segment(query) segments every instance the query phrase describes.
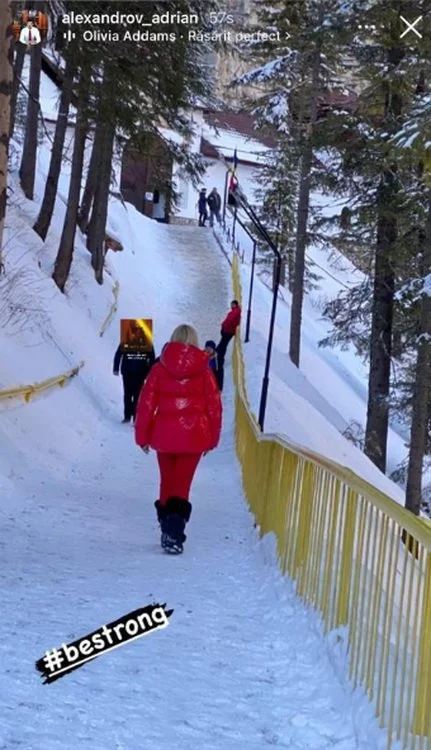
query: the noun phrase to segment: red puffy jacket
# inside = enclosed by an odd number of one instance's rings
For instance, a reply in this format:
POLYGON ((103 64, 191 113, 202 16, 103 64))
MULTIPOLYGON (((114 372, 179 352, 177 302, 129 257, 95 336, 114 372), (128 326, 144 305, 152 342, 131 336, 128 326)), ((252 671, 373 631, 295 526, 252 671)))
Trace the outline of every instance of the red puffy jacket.
POLYGON ((135 441, 140 446, 148 445, 158 452, 181 453, 201 453, 215 448, 219 441, 221 429, 222 409, 220 394, 215 378, 209 366, 209 358, 207 354, 194 346, 177 343, 169 343, 165 347, 158 363, 154 364, 141 391, 138 403, 135 427, 135 441))
POLYGON ((241 308, 242 307, 238 306, 232 309, 231 309, 222 323, 221 328, 222 332, 228 333, 234 335, 237 329, 240 324, 241 318, 241 308))

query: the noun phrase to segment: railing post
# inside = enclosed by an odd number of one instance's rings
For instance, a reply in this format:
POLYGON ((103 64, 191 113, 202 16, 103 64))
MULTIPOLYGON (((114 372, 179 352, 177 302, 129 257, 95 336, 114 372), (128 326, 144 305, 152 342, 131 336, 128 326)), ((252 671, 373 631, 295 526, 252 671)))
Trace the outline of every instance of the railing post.
POLYGON ((431 695, 431 554, 429 551, 426 556, 426 564, 423 595, 420 639, 417 663, 417 673, 415 689, 415 704, 413 722, 413 733, 422 737, 431 738, 431 721, 430 717, 431 695))
POLYGON ((298 513, 298 523, 295 544, 294 573, 294 577, 298 582, 297 592, 299 596, 303 596, 304 590, 303 582, 304 578, 302 574, 308 558, 310 535, 310 523, 313 495, 313 477, 314 479, 313 465, 307 461, 304 466, 299 502, 298 513))
POLYGON ((337 527, 340 519, 339 515, 341 495, 341 483, 339 479, 335 479, 329 483, 329 491, 327 500, 328 514, 327 542, 326 544, 327 550, 323 575, 322 598, 322 611, 326 633, 330 628, 331 602, 335 571, 334 568, 334 559, 336 547, 337 527))
POLYGON ((228 182, 229 170, 226 171, 225 180, 224 190, 223 209, 223 227, 225 230, 226 226, 226 212, 227 200, 228 186, 228 182))
POLYGON ((339 578, 339 586, 335 614, 334 628, 348 624, 348 616, 349 598, 352 569, 352 562, 355 532, 357 508, 357 494, 350 487, 347 492, 343 534, 339 578))
POLYGON ((249 342, 250 327, 251 321, 251 307, 253 290, 254 278, 255 265, 256 255, 256 248, 257 244, 255 240, 253 244, 253 249, 252 260, 250 281, 249 294, 247 316, 245 339, 244 338, 245 343, 249 342))
POLYGON ((259 411, 259 423, 262 433, 264 430, 264 424, 268 391, 269 383, 269 375, 275 320, 279 286, 281 267, 281 257, 277 256, 277 263, 276 276, 273 294, 272 309, 271 314, 267 348, 265 369, 263 378, 259 411))
POLYGON ((235 235, 236 224, 237 216, 237 208, 235 204, 233 223, 232 230, 232 249, 234 249, 236 236, 235 235))

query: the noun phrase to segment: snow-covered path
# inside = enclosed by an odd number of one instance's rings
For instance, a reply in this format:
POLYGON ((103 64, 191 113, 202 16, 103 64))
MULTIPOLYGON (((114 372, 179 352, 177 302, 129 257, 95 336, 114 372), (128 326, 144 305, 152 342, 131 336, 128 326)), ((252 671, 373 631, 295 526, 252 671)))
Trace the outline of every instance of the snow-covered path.
MULTIPOLYGON (((2 592, 0 711, 0 750, 144 750, 163 747, 181 750, 261 750, 268 746, 301 750, 367 750, 384 747, 384 735, 376 730, 366 699, 351 694, 336 678, 315 616, 304 608, 264 555, 267 545, 259 545, 243 496, 233 443, 232 382, 227 371, 223 438, 219 449, 202 460, 192 492, 193 509, 184 556, 171 558, 161 553, 153 503, 157 495, 157 469, 154 454, 146 457, 134 447, 132 430, 115 422, 108 408, 103 430, 86 454, 70 465, 70 473, 54 485, 40 472, 24 478, 3 525, 0 543, 0 580, 2 592), (168 628, 100 657, 51 685, 42 685, 33 664, 48 649, 74 640, 152 601, 165 602, 174 611, 168 628)), ((230 296, 229 267, 205 231, 166 227, 166 237, 176 249, 169 259, 179 280, 175 295, 170 287, 161 291, 164 306, 180 320, 197 325, 201 338, 215 337, 230 296)), ((51 396, 61 404, 62 392, 51 396)))

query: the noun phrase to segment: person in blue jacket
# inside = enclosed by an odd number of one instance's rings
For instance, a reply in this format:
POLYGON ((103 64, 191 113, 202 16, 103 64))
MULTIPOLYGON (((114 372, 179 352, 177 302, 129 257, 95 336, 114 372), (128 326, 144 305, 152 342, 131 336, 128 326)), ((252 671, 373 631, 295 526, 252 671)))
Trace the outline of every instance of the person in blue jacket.
POLYGON ((223 387, 223 370, 219 362, 215 343, 212 339, 205 342, 205 350, 210 357, 209 361, 209 365, 213 372, 215 376, 220 392, 222 391, 223 387))
POLYGON ((113 368, 114 375, 119 376, 120 370, 123 379, 124 395, 124 414, 123 423, 130 423, 131 419, 135 420, 136 409, 141 389, 155 360, 155 354, 153 346, 149 351, 140 350, 133 346, 129 348, 125 345, 120 344, 115 354, 113 368))

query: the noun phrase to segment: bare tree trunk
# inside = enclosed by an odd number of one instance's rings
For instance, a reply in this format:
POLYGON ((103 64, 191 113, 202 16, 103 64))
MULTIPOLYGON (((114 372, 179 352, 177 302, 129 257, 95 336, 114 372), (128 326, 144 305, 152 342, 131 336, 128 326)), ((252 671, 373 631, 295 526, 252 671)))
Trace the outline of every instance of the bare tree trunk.
POLYGON ((80 207, 78 221, 80 229, 84 234, 88 228, 91 209, 97 185, 99 168, 101 157, 101 149, 103 145, 103 135, 105 124, 102 118, 98 118, 94 133, 94 137, 89 167, 87 174, 86 182, 80 207))
POLYGON ((81 84, 80 91, 72 160, 72 165, 66 213, 59 247, 52 277, 59 288, 63 292, 67 281, 72 263, 77 222, 77 218, 81 186, 85 145, 88 124, 86 110, 84 109, 86 102, 84 95, 86 88, 81 84))
MULTIPOLYGON (((428 408, 431 390, 431 298, 428 291, 422 295, 421 307, 420 336, 418 346, 412 416, 405 507, 416 515, 420 514, 422 487, 423 459, 425 454, 427 442, 428 408)), ((431 275, 431 197, 430 195, 425 242, 423 255, 424 275, 431 275)))
POLYGON ((392 337, 395 279, 393 260, 393 248, 397 235, 397 223, 395 218, 388 218, 383 215, 393 195, 393 177, 388 174, 383 179, 383 183, 380 187, 378 201, 382 215, 378 223, 372 309, 372 321, 370 343, 370 362, 368 390, 367 419, 365 437, 364 452, 383 473, 386 469, 387 447, 387 439, 389 416, 390 371, 392 351, 392 337))
MULTIPOLYGON (((314 128, 317 118, 317 108, 319 89, 319 77, 321 62, 321 56, 320 49, 316 49, 314 53, 312 76, 310 106, 310 120, 305 144, 302 152, 297 217, 297 226, 291 313, 289 355, 292 362, 299 368, 303 297, 304 291, 305 261, 305 253, 307 238, 307 231, 310 197, 310 179, 313 156, 313 143, 312 139, 314 128)), ((291 276, 288 283, 291 284, 291 276)))
POLYGON ((9 135, 12 137, 14 132, 16 115, 16 111, 18 95, 21 80, 26 49, 25 45, 19 42, 14 43, 15 55, 15 60, 13 70, 13 81, 11 101, 11 111, 9 135))
POLYGON ((294 256, 293 251, 289 248, 287 261, 288 267, 288 287, 289 291, 293 294, 294 284, 294 275, 295 267, 294 256))
POLYGON ((61 169, 64 143, 73 88, 74 75, 76 68, 75 63, 67 58, 64 76, 53 145, 52 148, 49 170, 46 182, 44 195, 39 214, 35 224, 33 228, 44 241, 49 229, 54 209, 61 169))
POLYGON ((3 261, 2 256, 4 224, 6 211, 8 159, 10 112, 10 106, 12 87, 12 34, 11 25, 12 21, 11 6, 9 2, 2 2, 0 6, 0 37, 1 41, 0 50, 0 274, 3 270, 3 261))
MULTIPOLYGON (((282 258, 279 273, 279 286, 284 287, 286 282, 286 259, 282 254, 282 258)), ((278 259, 274 258, 273 262, 272 275, 272 291, 275 291, 277 281, 277 277, 278 259)))
POLYGON ((96 188, 91 219, 88 226, 87 243, 87 247, 90 251, 92 255, 92 266, 95 272, 95 277, 99 284, 103 284, 104 251, 107 215, 111 175, 112 162, 115 131, 115 123, 111 122, 106 124, 104 134, 96 188))
MULTIPOLYGON (((364 452, 383 473, 386 469, 387 453, 387 440, 389 420, 389 405, 395 282, 395 248, 398 232, 396 206, 399 190, 396 163, 392 163, 383 173, 377 195, 377 231, 370 345, 370 363, 368 388, 367 418, 365 435, 364 452)), ((385 116, 389 129, 397 128, 402 110, 402 96, 398 91, 387 90, 385 106, 385 116)), ((400 61, 404 54, 397 39, 388 51, 388 63, 394 68, 400 61)))
POLYGON ((31 48, 31 60, 29 90, 24 144, 21 164, 19 173, 21 182, 21 186, 27 199, 33 200, 34 196, 34 187, 36 171, 38 127, 40 81, 41 72, 42 44, 37 44, 31 48))

